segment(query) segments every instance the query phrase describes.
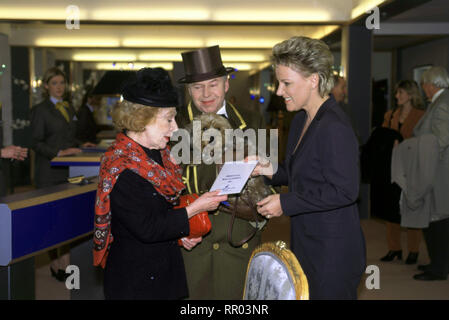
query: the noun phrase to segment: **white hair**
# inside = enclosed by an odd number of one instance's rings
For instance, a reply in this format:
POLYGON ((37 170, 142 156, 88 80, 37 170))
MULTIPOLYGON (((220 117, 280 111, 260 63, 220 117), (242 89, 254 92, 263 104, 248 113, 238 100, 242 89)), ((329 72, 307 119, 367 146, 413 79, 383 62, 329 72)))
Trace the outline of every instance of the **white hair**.
POLYGON ((448 88, 449 86, 449 76, 447 71, 445 68, 438 66, 429 69, 424 72, 421 76, 421 83, 426 83, 434 85, 435 87, 442 88, 448 88))

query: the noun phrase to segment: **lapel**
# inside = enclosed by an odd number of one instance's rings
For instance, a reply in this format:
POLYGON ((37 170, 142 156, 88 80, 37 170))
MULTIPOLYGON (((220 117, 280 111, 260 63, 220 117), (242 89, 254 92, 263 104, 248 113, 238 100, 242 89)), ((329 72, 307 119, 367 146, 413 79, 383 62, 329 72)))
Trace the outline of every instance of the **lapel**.
MULTIPOLYGON (((228 102, 226 102, 226 111, 228 118, 228 120, 233 128, 238 128, 243 130, 247 128, 247 125, 241 114, 238 112, 237 108, 228 102)), ((190 102, 187 107, 187 111, 190 123, 191 122, 195 116, 201 115, 201 113, 192 102, 190 102)))
POLYGON ((188 119, 189 117, 189 122, 192 122, 194 117, 201 115, 201 113, 192 102, 193 101, 190 101, 187 107, 188 119))
POLYGON ((331 97, 325 101, 319 109, 317 113, 308 128, 301 141, 298 147, 295 152, 294 149, 297 144, 303 129, 305 122, 305 117, 304 115, 303 120, 300 126, 297 138, 295 139, 292 151, 292 160, 300 155, 303 151, 306 146, 311 142, 313 137, 318 130, 320 121, 323 115, 330 107, 335 100, 331 97))
POLYGON ((237 108, 228 102, 226 102, 226 107, 225 105, 227 116, 228 114, 228 119, 230 123, 233 128, 237 128, 242 130, 246 129, 247 125, 245 121, 241 115, 238 111, 237 108))
POLYGON ((431 115, 432 114, 434 110, 434 106, 443 98, 448 91, 449 90, 445 89, 444 90, 437 99, 428 106, 426 111, 422 117, 419 120, 415 126, 413 131, 415 132, 419 132, 419 131, 423 125, 431 115))
POLYGON ((66 120, 59 110, 58 110, 51 100, 47 100, 47 104, 48 108, 50 111, 50 113, 62 120, 66 123, 69 124, 71 121, 72 123, 73 114, 70 107, 66 109, 68 113, 70 121, 68 123, 66 120))

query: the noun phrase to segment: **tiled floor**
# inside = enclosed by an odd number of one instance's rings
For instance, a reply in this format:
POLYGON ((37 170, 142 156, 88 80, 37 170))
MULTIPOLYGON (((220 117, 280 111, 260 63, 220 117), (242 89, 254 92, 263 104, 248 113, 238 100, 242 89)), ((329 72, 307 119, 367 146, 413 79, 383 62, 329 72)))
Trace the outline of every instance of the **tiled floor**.
MULTIPOLYGON (((378 265, 380 272, 380 289, 374 289, 370 290, 366 288, 365 283, 367 275, 363 278, 359 287, 359 299, 364 300, 375 300, 430 299, 434 300, 441 299, 449 299, 449 280, 443 281, 425 282, 413 280, 412 276, 418 272, 415 265, 410 266, 398 261, 388 263, 380 262, 379 258, 383 256, 387 251, 385 239, 385 227, 383 223, 377 220, 362 220, 362 227, 365 235, 367 246, 367 265, 378 265)), ((65 287, 64 283, 58 282, 50 276, 49 265, 49 259, 47 254, 36 257, 36 299, 43 300, 61 299, 60 300, 70 299, 70 292, 65 287)), ((283 240, 288 244, 290 235, 289 224, 289 218, 284 217, 271 220, 264 232, 263 237, 264 242, 270 241, 283 240)), ((418 264, 424 264, 429 263, 424 243, 422 243, 418 264)), ((406 233, 403 231, 403 242, 405 245, 406 233)))

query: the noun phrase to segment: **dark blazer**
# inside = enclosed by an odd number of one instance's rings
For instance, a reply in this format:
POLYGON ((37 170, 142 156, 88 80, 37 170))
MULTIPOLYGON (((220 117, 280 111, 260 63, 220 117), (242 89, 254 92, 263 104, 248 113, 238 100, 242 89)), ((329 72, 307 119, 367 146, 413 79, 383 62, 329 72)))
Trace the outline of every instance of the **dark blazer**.
POLYGON ((66 149, 72 147, 77 147, 79 144, 75 137, 76 133, 76 120, 74 108, 70 106, 68 111, 70 119, 69 124, 65 119, 63 115, 57 110, 51 101, 47 99, 41 103, 33 107, 31 111, 32 147, 36 154, 36 171, 35 180, 38 188, 53 185, 64 182, 68 176, 68 167, 52 167, 50 163, 51 159, 55 157, 60 150, 66 149))
MULTIPOLYGON (((172 205, 165 200, 155 189, 152 184, 132 171, 126 169, 120 175, 110 195, 111 205, 111 231, 114 239, 111 245, 104 276, 104 289, 106 299, 179 299, 188 296, 186 277, 183 260, 180 248, 177 243, 178 239, 183 237, 189 233, 189 225, 186 209, 172 209, 172 205)), ((144 149, 148 154, 149 149, 144 149)))
POLYGON ((96 135, 98 131, 96 123, 92 113, 87 105, 82 105, 77 113, 77 139, 82 142, 89 142, 96 143, 97 141, 96 135))
POLYGON ((365 268, 365 243, 359 220, 358 209, 356 203, 359 187, 358 144, 349 120, 332 96, 323 103, 304 136, 297 150, 293 153, 302 131, 307 116, 304 111, 298 113, 292 121, 288 139, 285 162, 281 165, 271 181, 273 185, 289 185, 289 191, 280 195, 280 201, 284 215, 291 217, 291 246, 301 265, 308 279, 311 299, 355 299, 358 285, 365 268))

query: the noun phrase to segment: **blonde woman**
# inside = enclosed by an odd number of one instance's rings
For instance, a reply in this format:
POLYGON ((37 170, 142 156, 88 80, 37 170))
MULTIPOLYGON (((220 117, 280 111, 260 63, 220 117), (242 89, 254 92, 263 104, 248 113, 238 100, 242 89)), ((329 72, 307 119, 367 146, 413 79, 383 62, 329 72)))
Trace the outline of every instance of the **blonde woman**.
POLYGON ((273 164, 262 161, 254 170, 253 175, 264 174, 273 185, 288 185, 289 192, 269 196, 258 203, 258 212, 269 219, 285 215, 291 217, 291 247, 301 264, 308 279, 311 299, 356 299, 358 286, 365 268, 365 243, 360 224, 356 201, 358 196, 359 180, 358 157, 358 144, 349 120, 330 93, 333 86, 332 73, 333 58, 328 46, 322 41, 305 37, 294 37, 274 46, 272 59, 279 84, 277 95, 283 97, 288 111, 299 111, 292 122, 288 138, 285 162, 279 165, 277 172, 273 172, 273 164))

